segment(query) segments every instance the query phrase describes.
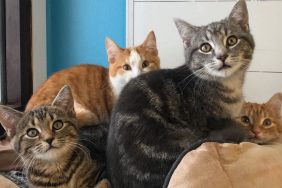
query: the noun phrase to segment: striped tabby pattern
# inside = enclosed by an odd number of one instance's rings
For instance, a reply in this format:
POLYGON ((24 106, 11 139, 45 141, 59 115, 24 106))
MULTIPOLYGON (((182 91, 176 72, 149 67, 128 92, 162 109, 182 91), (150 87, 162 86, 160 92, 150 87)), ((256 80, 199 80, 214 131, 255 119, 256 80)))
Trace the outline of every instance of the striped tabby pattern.
MULTIPOLYGON (((62 88, 53 102, 51 106, 43 106, 23 114, 8 107, 1 106, 1 121, 9 133, 15 150, 18 154, 23 164, 25 172, 27 176, 29 187, 44 188, 51 188, 53 187, 60 188, 95 187, 97 183, 97 187, 105 188, 110 186, 107 180, 103 180, 98 183, 101 173, 101 165, 96 159, 92 160, 86 147, 81 145, 77 122, 73 108, 73 100, 70 88, 66 86, 62 88), (13 128, 8 126, 7 121, 13 120, 17 122, 17 126, 13 128)), ((13 121, 12 125, 16 123, 13 121)))
POLYGON ((25 112, 41 106, 50 104, 54 99, 61 87, 68 84, 72 89, 74 100, 74 106, 78 123, 80 127, 90 125, 102 123, 109 123, 111 111, 117 97, 124 86, 131 79, 143 73, 159 69, 160 65, 155 35, 152 30, 148 35, 143 43, 134 47, 124 48, 119 47, 115 42, 108 38, 106 40, 106 46, 109 64, 109 69, 101 66, 85 64, 75 66, 56 72, 37 89, 30 99, 26 107, 25 112))
POLYGON ((220 134, 222 141, 241 141, 237 139, 233 140, 234 136, 229 134, 225 135, 223 129, 228 129, 236 123, 234 119, 240 112, 243 103, 242 88, 246 69, 250 63, 254 47, 254 41, 248 29, 247 10, 245 2, 241 0, 235 5, 228 19, 200 27, 193 26, 181 20, 176 20, 176 24, 184 43, 186 59, 185 65, 174 69, 157 71, 144 74, 130 81, 124 88, 113 110, 108 138, 107 153, 107 169, 113 188, 161 188, 165 178, 173 163, 180 153, 197 140, 205 138, 217 140, 220 134))
POLYGON ((242 124, 249 132, 252 137, 252 142, 263 144, 267 144, 277 142, 282 143, 281 137, 282 133, 282 93, 276 93, 265 103, 260 104, 256 103, 252 103, 248 102, 244 104, 240 117, 237 118, 242 124))

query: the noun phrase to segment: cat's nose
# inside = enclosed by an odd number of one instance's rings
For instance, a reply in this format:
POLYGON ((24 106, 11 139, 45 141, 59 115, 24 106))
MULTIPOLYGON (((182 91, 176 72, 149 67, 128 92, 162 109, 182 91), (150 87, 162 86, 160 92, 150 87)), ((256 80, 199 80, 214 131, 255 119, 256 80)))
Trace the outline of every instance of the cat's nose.
POLYGON ((52 145, 52 143, 54 139, 53 138, 49 138, 44 141, 46 142, 50 145, 52 145))
POLYGON ((227 54, 220 54, 222 55, 218 55, 217 58, 218 59, 222 61, 222 62, 226 62, 225 61, 228 56, 227 54))
POLYGON ((255 138, 256 136, 256 134, 254 132, 250 131, 248 135, 249 138, 252 139, 250 138, 255 138))

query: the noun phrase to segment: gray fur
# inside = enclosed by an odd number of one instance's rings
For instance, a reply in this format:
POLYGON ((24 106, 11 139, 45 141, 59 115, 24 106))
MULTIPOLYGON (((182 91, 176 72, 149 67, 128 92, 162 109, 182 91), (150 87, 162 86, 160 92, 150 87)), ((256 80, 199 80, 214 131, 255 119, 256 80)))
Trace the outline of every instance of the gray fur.
POLYGON ((140 188, 161 187, 164 179, 172 164, 179 154, 200 139, 204 139, 239 142, 245 139, 245 135, 233 120, 240 112, 243 101, 242 88, 246 71, 252 58, 254 47, 254 41, 247 26, 247 9, 244 1, 240 0, 234 7, 229 17, 218 22, 214 22, 205 26, 194 26, 182 20, 176 20, 176 25, 183 40, 186 63, 182 66, 175 69, 157 71, 142 75, 131 81, 124 88, 113 110, 108 139, 107 158, 108 172, 114 188, 140 188), (204 43, 210 44, 213 49, 208 53, 204 53, 199 50, 204 43), (234 36, 239 40, 233 45, 227 45, 227 38, 234 36))

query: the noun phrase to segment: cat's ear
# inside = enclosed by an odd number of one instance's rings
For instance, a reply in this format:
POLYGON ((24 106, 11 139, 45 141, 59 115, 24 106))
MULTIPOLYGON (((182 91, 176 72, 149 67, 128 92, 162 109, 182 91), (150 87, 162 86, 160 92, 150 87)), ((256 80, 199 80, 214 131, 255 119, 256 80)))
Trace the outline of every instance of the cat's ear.
POLYGON ((6 106, 2 105, 0 105, 0 121, 6 132, 8 137, 11 138, 16 134, 16 127, 18 123, 21 119, 23 117, 23 113, 6 106))
POLYGON ((249 28, 248 13, 247 6, 245 0, 239 0, 235 5, 232 10, 229 16, 229 21, 234 22, 235 22, 240 25, 242 29, 246 32, 249 32, 249 28))
POLYGON ((149 49, 157 50, 156 38, 154 33, 152 30, 147 36, 144 42, 143 41, 143 46, 144 46, 149 49))
POLYGON ((64 85, 60 90, 52 103, 52 106, 54 106, 58 107, 69 113, 70 115, 75 116, 74 105, 74 100, 72 94, 71 89, 68 85, 64 85))
POLYGON ((198 29, 198 27, 192 25, 181 19, 175 18, 174 21, 180 35, 183 41, 184 47, 186 48, 190 46, 191 45, 191 41, 193 37, 197 31, 198 29))
POLYGON ((115 64, 116 59, 123 51, 123 49, 117 45, 114 41, 109 38, 108 39, 107 37, 105 42, 108 58, 109 63, 113 64, 114 62, 115 64))
POLYGON ((276 112, 278 112, 281 116, 282 118, 282 93, 280 92, 275 94, 274 94, 266 104, 267 105, 276 112))

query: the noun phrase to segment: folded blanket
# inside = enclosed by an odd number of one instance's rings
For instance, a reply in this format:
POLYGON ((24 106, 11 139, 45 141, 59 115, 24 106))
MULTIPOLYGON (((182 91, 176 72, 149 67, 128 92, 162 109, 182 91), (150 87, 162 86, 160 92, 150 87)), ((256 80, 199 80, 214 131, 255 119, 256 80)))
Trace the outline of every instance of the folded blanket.
POLYGON ((261 145, 245 142, 238 144, 233 144, 227 143, 223 144, 211 142, 206 142, 196 149, 191 151, 187 151, 181 155, 174 165, 171 171, 168 175, 165 182, 164 187, 175 188, 266 188, 264 187, 278 188, 282 187, 282 144, 268 145, 261 145))

